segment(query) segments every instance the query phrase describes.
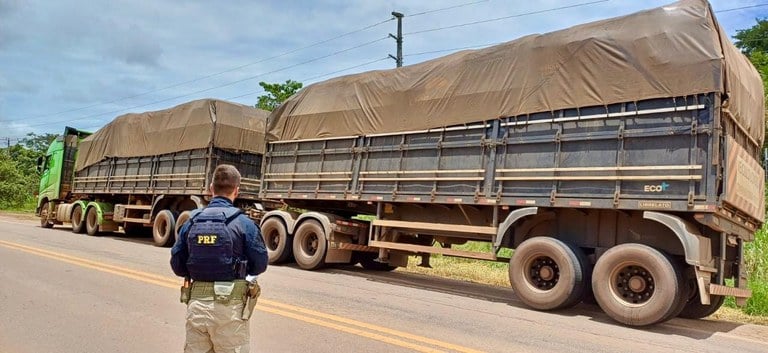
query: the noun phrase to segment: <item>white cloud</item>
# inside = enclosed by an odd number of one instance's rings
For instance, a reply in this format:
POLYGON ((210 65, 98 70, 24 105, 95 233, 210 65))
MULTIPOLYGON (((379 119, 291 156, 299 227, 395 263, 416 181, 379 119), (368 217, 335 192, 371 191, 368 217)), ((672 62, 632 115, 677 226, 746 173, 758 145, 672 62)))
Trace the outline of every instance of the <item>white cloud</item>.
MULTIPOLYGON (((406 14, 403 24, 405 33, 580 3, 588 0, 544 0, 527 2, 494 0, 421 16, 407 15, 473 1, 463 0, 414 2, 405 0, 371 1, 334 0, 308 1, 146 1, 120 0, 105 2, 84 1, 0 0, 0 116, 13 123, 14 129, 0 134, 18 136, 28 132, 58 132, 65 124, 94 129, 125 112, 160 109, 201 97, 230 98, 259 90, 258 81, 280 82, 290 79, 305 81, 309 78, 385 57, 395 52, 394 40, 389 39, 304 65, 297 64, 395 33, 395 22, 391 21, 367 30, 271 60, 261 60, 390 18, 390 12, 396 10, 406 14), (241 66, 251 65, 190 83, 160 90, 164 87, 241 66), (239 80, 244 81, 200 93, 191 93, 239 80), (111 103, 88 107, 103 102, 111 103)), ((670 0, 614 0, 581 7, 426 33, 405 35, 404 54, 408 54, 506 41, 531 33, 541 33, 668 4, 670 0)), ((768 15, 768 6, 724 13, 717 16, 728 34, 752 25, 755 18, 768 15)), ((712 6, 717 10, 760 4, 758 0, 739 1, 715 0, 712 6)), ((395 67, 391 59, 334 75, 395 67)), ((445 52, 405 57, 405 64, 412 64, 449 53, 445 52)), ((258 93, 236 99, 242 103, 253 104, 258 93)))

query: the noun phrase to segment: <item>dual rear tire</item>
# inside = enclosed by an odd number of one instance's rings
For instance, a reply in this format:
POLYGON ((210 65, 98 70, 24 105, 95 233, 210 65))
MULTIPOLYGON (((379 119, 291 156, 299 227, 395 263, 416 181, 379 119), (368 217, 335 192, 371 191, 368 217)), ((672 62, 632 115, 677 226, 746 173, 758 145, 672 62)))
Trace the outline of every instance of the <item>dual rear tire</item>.
POLYGON ((556 239, 548 237, 534 237, 523 242, 516 249, 510 261, 509 272, 510 281, 514 291, 519 299, 532 308, 540 310, 552 310, 570 307, 580 302, 588 289, 589 283, 589 264, 581 249, 556 239))
POLYGON ((597 261, 593 273, 592 285, 596 301, 606 314, 618 322, 633 326, 644 326, 659 323, 675 317, 682 309, 687 295, 679 266, 669 257, 657 249, 641 244, 621 244, 606 251, 597 261))
POLYGON ((273 217, 265 220, 261 225, 261 232, 268 254, 268 260, 270 264, 277 264, 289 261, 293 255, 293 236, 288 234, 285 224, 278 217, 273 217))
POLYGON ((155 245, 161 247, 169 247, 175 242, 176 222, 174 215, 170 210, 162 210, 156 215, 152 230, 153 240, 155 245))
POLYGON ((85 223, 82 206, 76 204, 73 209, 71 214, 70 221, 72 225, 72 232, 79 234, 85 232, 85 223))
POLYGON ((327 240, 325 231, 320 223, 315 220, 308 220, 301 223, 296 230, 292 245, 292 251, 297 265, 303 269, 310 270, 314 270, 319 269, 325 266, 325 257, 327 250, 327 240))
POLYGON ((516 249, 510 262, 509 273, 511 284, 518 298, 527 305, 537 310, 551 310, 567 308, 581 301, 592 290, 596 302, 609 317, 623 324, 633 326, 646 326, 666 321, 677 316, 696 319, 711 315, 722 305, 724 296, 712 296, 712 305, 702 305, 695 285, 687 282, 683 275, 686 264, 661 251, 646 245, 631 243, 618 245, 607 250, 597 261, 592 270, 583 252, 579 248, 550 237, 535 237, 525 241, 516 249))

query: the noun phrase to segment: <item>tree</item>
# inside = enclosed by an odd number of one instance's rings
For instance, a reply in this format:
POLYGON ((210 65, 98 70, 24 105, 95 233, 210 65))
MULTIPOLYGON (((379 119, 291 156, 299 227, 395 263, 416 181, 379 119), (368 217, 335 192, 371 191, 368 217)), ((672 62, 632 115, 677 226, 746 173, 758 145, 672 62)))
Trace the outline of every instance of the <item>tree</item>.
POLYGON ((756 51, 768 53, 768 19, 756 19, 757 24, 747 29, 737 30, 737 33, 734 37, 736 40, 735 44, 743 53, 749 57, 756 51))
POLYGON ((0 150, 0 209, 11 208, 17 209, 34 207, 34 194, 37 190, 39 185, 39 176, 37 172, 37 158, 45 155, 49 145, 57 136, 56 134, 42 134, 28 133, 26 138, 21 139, 20 143, 0 150))
POLYGON ((765 93, 768 94, 768 19, 756 19, 756 24, 747 29, 737 30, 737 34, 734 37, 736 40, 735 44, 749 59, 761 75, 764 85, 765 93))
POLYGON ((258 101, 255 107, 268 111, 272 111, 296 92, 303 87, 303 83, 291 80, 288 80, 284 83, 273 83, 259 82, 259 85, 268 93, 258 97, 258 101))
POLYGON ((45 154, 48 148, 51 143, 58 135, 49 133, 42 134, 28 133, 25 138, 21 139, 21 143, 27 148, 41 155, 45 154))
MULTIPOLYGON (((18 208, 22 207, 32 199, 32 193, 30 189, 32 182, 28 176, 22 173, 17 163, 11 157, 6 149, 0 149, 0 209, 13 208, 18 208)), ((34 177, 32 179, 37 180, 34 177)))

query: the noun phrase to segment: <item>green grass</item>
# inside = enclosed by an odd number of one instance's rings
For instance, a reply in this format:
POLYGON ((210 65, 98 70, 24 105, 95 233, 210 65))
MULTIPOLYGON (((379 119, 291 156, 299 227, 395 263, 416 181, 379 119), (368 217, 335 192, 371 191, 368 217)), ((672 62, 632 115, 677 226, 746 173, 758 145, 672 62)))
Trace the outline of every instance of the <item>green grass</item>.
MULTIPOLYGON (((405 271, 432 275, 480 283, 502 286, 509 286, 508 273, 508 265, 507 263, 468 259, 437 255, 432 255, 430 261, 432 269, 417 266, 421 263, 420 258, 414 257, 409 258, 408 267, 404 269, 405 271)), ((481 242, 468 242, 465 244, 454 246, 453 249, 468 251, 483 252, 490 252, 491 246, 489 243, 481 242)), ((502 257, 510 257, 512 251, 508 249, 502 249, 498 255, 502 257)))
MULTIPOLYGON (((746 306, 740 309, 747 314, 757 316, 764 316, 768 317, 768 226, 765 226, 755 234, 755 241, 745 244, 745 262, 748 273, 748 286, 752 291, 752 297, 748 299, 746 306)), ((733 308, 737 308, 735 301, 732 297, 726 299, 725 306, 733 308)))
POLYGON ((15 212, 22 213, 34 213, 37 206, 35 198, 30 198, 25 202, 21 205, 7 205, 1 202, 0 203, 0 210, 5 211, 15 212))

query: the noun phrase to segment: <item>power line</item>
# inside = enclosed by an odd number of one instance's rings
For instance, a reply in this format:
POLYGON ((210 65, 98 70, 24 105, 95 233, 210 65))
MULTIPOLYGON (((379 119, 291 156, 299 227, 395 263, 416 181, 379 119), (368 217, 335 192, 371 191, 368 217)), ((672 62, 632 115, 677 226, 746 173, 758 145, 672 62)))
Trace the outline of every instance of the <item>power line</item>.
POLYGON ((477 45, 467 46, 447 49, 428 51, 416 53, 408 54, 403 56, 416 56, 430 54, 440 53, 447 52, 451 52, 459 50, 479 48, 491 46, 500 44, 505 42, 496 42, 492 43, 482 44, 477 45))
POLYGON ((104 115, 117 113, 133 109, 140 108, 181 98, 187 97, 212 90, 229 86, 257 78, 263 76, 275 73, 317 61, 369 45, 374 43, 388 39, 388 37, 384 37, 363 43, 322 56, 267 72, 237 80, 229 82, 216 86, 180 95, 143 104, 111 111, 88 115, 72 119, 56 121, 50 121, 45 123, 28 125, 28 127, 36 127, 59 123, 63 123, 81 120, 100 116, 104 115))
MULTIPOLYGON (((169 89, 204 80, 216 76, 242 69, 246 67, 278 58, 303 50, 307 49, 364 31, 394 20, 393 17, 340 35, 297 48, 269 57, 235 67, 185 81, 146 91, 130 96, 126 96, 104 102, 97 103, 86 106, 61 111, 17 119, 14 120, 22 120, 35 119, 79 111, 103 105, 110 104, 125 100, 139 97, 169 89)), ((410 15, 408 17, 413 17, 453 9, 467 6, 489 1, 490 0, 480 0, 467 3, 426 11, 410 15)), ((129 110, 134 108, 125 108, 129 110)))
POLYGON ((460 24, 443 27, 436 28, 406 33, 406 35, 420 34, 430 32, 461 27, 497 21, 508 19, 549 12, 578 7, 587 6, 610 1, 612 0, 598 0, 594 1, 570 5, 547 9, 523 13, 501 17, 491 19, 483 20, 460 24))
POLYGON ((414 17, 427 14, 434 13, 447 10, 463 7, 489 1, 490 0, 478 0, 480 1, 476 1, 457 5, 431 10, 426 11, 418 13, 408 15, 405 17, 414 17))
MULTIPOLYGON (((379 62, 390 59, 388 57, 378 59, 374 60, 341 69, 320 75, 315 76, 307 78, 301 79, 300 82, 304 82, 309 81, 316 79, 333 75, 342 72, 379 62)), ((261 89, 263 90, 255 91, 236 96, 225 98, 227 100, 231 100, 265 92, 265 90, 261 89)))
POLYGON ((378 22, 331 38, 323 40, 301 47, 297 48, 269 57, 228 69, 220 71, 193 79, 142 92, 134 95, 122 97, 105 102, 95 103, 87 106, 34 116, 15 119, 11 120, 24 120, 35 119, 57 115, 79 111, 103 105, 110 104, 125 100, 139 97, 165 90, 196 82, 227 73, 239 70, 243 68, 275 59, 323 44, 354 34, 364 31, 394 20, 394 18, 391 18, 378 22))
POLYGON ((764 4, 759 4, 748 6, 739 7, 735 8, 727 9, 722 10, 714 11, 716 13, 720 13, 734 11, 744 9, 760 7, 764 6, 768 6, 768 3, 762 3, 764 4))
MULTIPOLYGON (((378 59, 366 62, 352 66, 330 72, 302 79, 300 79, 300 82, 304 82, 309 81, 320 78, 333 75, 341 72, 365 66, 375 63, 387 60, 390 58, 388 57, 384 57, 378 59)), ((244 97, 251 95, 267 92, 263 89, 261 90, 255 91, 236 96, 224 98, 226 100, 231 100, 244 97)))

